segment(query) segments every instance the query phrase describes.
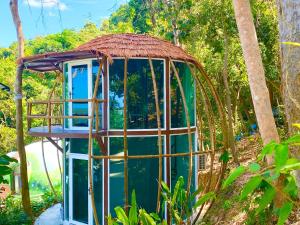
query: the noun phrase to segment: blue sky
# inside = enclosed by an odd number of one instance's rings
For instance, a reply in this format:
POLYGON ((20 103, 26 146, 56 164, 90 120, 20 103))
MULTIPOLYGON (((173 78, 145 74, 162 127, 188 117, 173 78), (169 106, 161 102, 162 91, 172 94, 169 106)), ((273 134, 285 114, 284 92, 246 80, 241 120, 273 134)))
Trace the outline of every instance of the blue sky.
MULTIPOLYGON (((99 25, 103 19, 108 18, 111 13, 117 9, 119 5, 127 2, 127 0, 19 0, 19 11, 22 22, 24 34, 26 39, 31 39, 38 36, 59 32, 66 28, 76 29, 80 29, 86 22, 91 21, 99 25), (43 2, 43 8, 42 6, 41 2, 43 2), (40 16, 44 14, 44 17, 40 16)), ((0 47, 8 47, 12 42, 16 41, 16 34, 9 7, 9 0, 0 0, 0 47)))

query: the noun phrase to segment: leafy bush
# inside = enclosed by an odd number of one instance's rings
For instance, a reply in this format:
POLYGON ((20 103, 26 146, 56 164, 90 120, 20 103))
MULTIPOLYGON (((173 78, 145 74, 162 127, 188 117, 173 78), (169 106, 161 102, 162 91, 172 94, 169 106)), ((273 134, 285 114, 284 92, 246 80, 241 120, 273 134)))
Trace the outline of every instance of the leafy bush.
MULTIPOLYGON (((163 218, 164 212, 164 205, 167 205, 168 210, 170 213, 170 217, 175 224, 185 224, 185 220, 190 220, 191 215, 196 211, 198 207, 204 204, 208 201, 215 197, 215 195, 213 192, 209 192, 200 197, 197 201, 195 200, 201 189, 199 189, 193 193, 189 194, 187 192, 184 188, 184 179, 181 175, 176 183, 173 192, 170 189, 165 182, 161 182, 162 192, 162 197, 163 201, 161 203, 162 207, 160 213, 149 213, 144 209, 138 209, 136 199, 135 191, 132 192, 131 203, 128 216, 123 208, 119 206, 115 208, 117 218, 108 217, 108 225, 116 225, 120 224, 127 225, 136 225, 141 224, 148 225, 167 225, 167 221, 163 218)), ((196 222, 194 220, 193 224, 196 222)))
POLYGON ((0 158, 0 184, 3 183, 8 183, 4 176, 9 175, 13 172, 12 165, 12 163, 17 163, 18 161, 5 155, 1 155, 0 158))
POLYGON ((294 175, 294 171, 300 168, 300 161, 297 159, 290 156, 289 148, 300 144, 300 134, 297 134, 280 143, 271 142, 263 148, 261 153, 258 157, 257 162, 250 163, 248 166, 240 166, 233 170, 223 184, 223 188, 227 187, 243 174, 249 172, 251 175, 249 179, 242 189, 240 195, 240 201, 246 201, 248 202, 246 210, 248 211, 248 223, 252 224, 258 221, 261 223, 266 223, 272 214, 277 218, 277 225, 283 225, 288 218, 294 206, 299 207, 298 194, 298 189, 294 175), (274 161, 273 165, 262 167, 264 163, 263 159, 267 156, 274 156, 274 161))
MULTIPOLYGON (((15 196, 9 196, 4 200, 0 200, 0 224, 11 225, 32 225, 34 219, 31 218, 27 216, 23 210, 22 205, 21 199, 15 196)), ((37 217, 44 211, 48 208, 62 200, 61 194, 60 192, 59 199, 56 199, 54 195, 50 192, 47 192, 42 196, 41 200, 35 200, 31 202, 31 205, 34 217, 37 217)))
POLYGON ((30 225, 32 224, 32 220, 27 216, 23 210, 21 200, 13 197, 14 196, 9 196, 4 200, 0 200, 0 206, 1 204, 0 211, 0 224, 11 225, 17 225, 15 224, 22 225, 30 225))

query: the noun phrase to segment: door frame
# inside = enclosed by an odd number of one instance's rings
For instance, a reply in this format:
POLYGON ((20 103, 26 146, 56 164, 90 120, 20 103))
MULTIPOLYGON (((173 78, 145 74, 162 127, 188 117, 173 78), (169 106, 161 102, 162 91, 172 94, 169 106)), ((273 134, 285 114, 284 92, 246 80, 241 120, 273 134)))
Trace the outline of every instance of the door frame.
MULTIPOLYGON (((88 161, 88 155, 83 154, 71 153, 69 155, 69 222, 70 224, 79 225, 87 225, 87 224, 73 220, 73 160, 83 160, 88 161)), ((89 182, 90 180, 88 176, 88 184, 86 188, 87 188, 88 196, 88 220, 88 225, 93 225, 93 212, 91 204, 91 196, 89 190, 89 182)))
MULTIPOLYGON (((88 98, 91 99, 92 97, 92 59, 87 59, 85 60, 76 60, 68 63, 68 72, 69 70, 68 77, 68 81, 69 79, 68 86, 69 91, 68 95, 68 99, 72 99, 72 74, 72 67, 75 66, 83 65, 87 65, 87 72, 88 80, 87 78, 88 83, 87 86, 88 98)), ((86 119, 88 120, 88 126, 86 127, 81 127, 73 126, 73 120, 71 117, 69 120, 69 127, 70 129, 83 130, 88 130, 90 125, 90 119, 86 119)), ((69 109, 69 116, 71 116, 73 115, 72 110, 73 112, 72 107, 73 103, 71 101, 68 105, 69 109)), ((88 102, 88 115, 91 115, 91 102, 88 102)))

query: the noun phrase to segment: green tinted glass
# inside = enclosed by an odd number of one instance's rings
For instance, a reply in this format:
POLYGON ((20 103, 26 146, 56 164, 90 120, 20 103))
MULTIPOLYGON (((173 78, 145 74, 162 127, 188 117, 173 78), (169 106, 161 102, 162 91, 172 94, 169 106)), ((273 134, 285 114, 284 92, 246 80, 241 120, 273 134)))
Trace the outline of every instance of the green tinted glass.
MULTIPOLYGON (((189 163, 189 157, 187 156, 185 157, 172 157, 171 160, 171 186, 173 191, 175 185, 177 181, 180 176, 183 176, 186 185, 188 181, 189 163)), ((172 154, 181 153, 188 153, 189 151, 188 134, 183 134, 185 135, 172 135, 171 138, 171 152, 172 154)), ((193 157, 193 174, 192 178, 191 191, 195 190, 195 157, 193 157)), ((193 133, 192 137, 193 151, 195 151, 195 146, 194 139, 195 141, 195 136, 193 133)))
MULTIPOLYGON (((128 184, 129 198, 134 189, 136 192, 137 201, 141 207, 145 209, 149 212, 154 212, 156 208, 157 187, 159 163, 159 159, 132 159, 128 160, 128 184)), ((114 209, 116 206, 124 204, 124 160, 110 160, 110 214, 115 215, 114 209)), ((129 155, 157 155, 158 153, 157 143, 158 137, 128 137, 128 151, 129 155)), ((123 155, 123 138, 110 138, 110 155, 123 155)))
MULTIPOLYGON (((128 87, 127 100, 127 105, 128 129, 144 129, 157 128, 155 101, 151 72, 148 59, 130 59, 128 62, 128 79, 127 83, 128 87)), ((123 124, 124 82, 124 59, 116 59, 109 69, 110 83, 110 125, 111 129, 123 129, 123 124)), ((152 60, 155 74, 158 91, 162 126, 164 125, 164 60, 152 60)))
MULTIPOLYGON (((195 126, 195 93, 194 80, 191 73, 190 69, 186 63, 178 62, 174 62, 176 68, 179 74, 180 79, 183 87, 187 105, 190 119, 191 126, 195 126)), ((184 108, 182 97, 177 80, 173 70, 171 70, 170 80, 171 84, 171 121, 171 128, 187 127, 186 117, 185 113, 184 108)))

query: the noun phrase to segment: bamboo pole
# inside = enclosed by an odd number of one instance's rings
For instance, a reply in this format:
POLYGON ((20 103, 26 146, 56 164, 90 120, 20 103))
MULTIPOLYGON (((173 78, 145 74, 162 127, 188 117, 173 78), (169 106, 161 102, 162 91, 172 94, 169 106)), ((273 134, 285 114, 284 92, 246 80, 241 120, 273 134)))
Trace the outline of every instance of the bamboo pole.
POLYGON ((43 162, 44 168, 47 178, 49 185, 52 191, 55 196, 56 199, 58 199, 57 194, 54 188, 49 174, 46 163, 44 149, 44 138, 41 138, 42 152, 43 162))
POLYGON ((124 208, 126 212, 127 215, 128 213, 129 200, 128 193, 128 149, 127 130, 127 76, 128 62, 128 58, 126 57, 124 61, 124 100, 123 119, 123 123, 124 135, 123 139, 124 155, 124 187, 125 203, 124 208))
POLYGON ((158 183, 157 202, 156 212, 159 213, 160 209, 161 188, 162 176, 162 156, 161 158, 162 152, 162 136, 161 127, 160 112, 159 101, 157 85, 156 81, 156 77, 153 66, 152 60, 153 59, 149 58, 149 64, 150 66, 152 79, 154 92, 156 109, 157 122, 158 130, 158 144, 157 142, 159 153, 159 170, 158 183))
MULTIPOLYGON (((170 154, 152 155, 133 155, 127 156, 127 159, 145 159, 162 158, 166 158, 179 157, 188 156, 191 154, 189 153, 172 153, 174 154, 170 154)), ((109 155, 97 156, 93 155, 92 158, 97 159, 125 159, 124 154, 123 156, 115 155, 109 155)), ((210 153, 212 151, 196 151, 198 152, 193 152, 192 156, 198 155, 202 155, 210 153)))
POLYGON ((88 168, 89 186, 89 190, 91 197, 91 201, 92 205, 93 215, 95 222, 96 225, 99 225, 99 221, 96 207, 95 202, 95 198, 93 188, 93 182, 92 165, 92 161, 93 155, 92 151, 93 125, 93 119, 95 112, 95 103, 98 101, 95 101, 97 94, 99 84, 99 80, 101 75, 102 70, 103 62, 104 59, 100 59, 102 60, 99 60, 99 67, 95 83, 94 88, 93 96, 92 101, 92 105, 91 114, 89 117, 89 132, 88 151, 88 168))
MULTIPOLYGON (((172 60, 170 60, 172 68, 173 71, 177 80, 183 102, 187 125, 188 130, 188 134, 189 152, 189 168, 188 175, 187 194, 187 199, 190 194, 190 191, 192 179, 193 158, 193 151, 192 138, 190 120, 189 113, 188 109, 185 95, 183 87, 177 70, 172 60)), ((188 219, 188 223, 190 222, 188 219)))

